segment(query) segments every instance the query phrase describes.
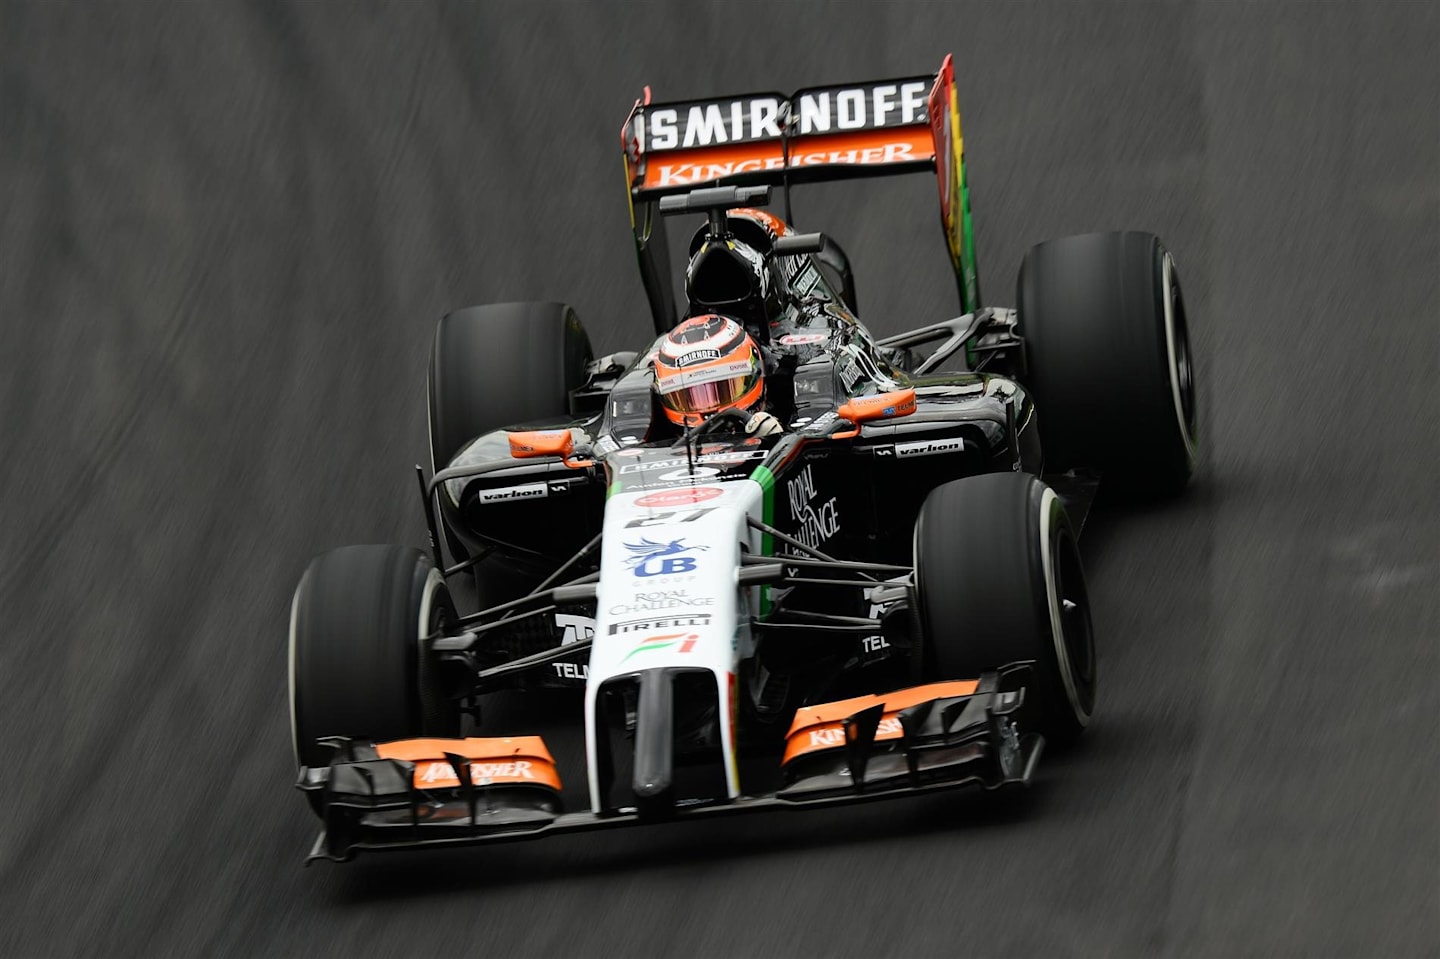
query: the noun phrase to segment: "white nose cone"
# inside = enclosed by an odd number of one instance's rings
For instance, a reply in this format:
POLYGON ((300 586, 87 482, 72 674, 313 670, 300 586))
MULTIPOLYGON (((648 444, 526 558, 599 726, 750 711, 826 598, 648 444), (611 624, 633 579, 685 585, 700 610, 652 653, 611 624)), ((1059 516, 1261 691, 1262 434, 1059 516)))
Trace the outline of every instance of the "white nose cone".
MULTIPOLYGON (((755 481, 741 480, 702 486, 614 494, 607 501, 595 622, 586 697, 586 729, 592 803, 601 812, 596 755, 596 706, 600 687, 609 679, 646 670, 673 667, 706 669, 714 674, 725 717, 734 715, 729 705, 738 656, 740 543, 752 540, 745 516, 760 510, 764 493, 755 481)), ((726 756, 733 757, 733 731, 728 720, 720 723, 726 756)), ((731 760, 726 768, 731 796, 738 795, 738 780, 731 760)))

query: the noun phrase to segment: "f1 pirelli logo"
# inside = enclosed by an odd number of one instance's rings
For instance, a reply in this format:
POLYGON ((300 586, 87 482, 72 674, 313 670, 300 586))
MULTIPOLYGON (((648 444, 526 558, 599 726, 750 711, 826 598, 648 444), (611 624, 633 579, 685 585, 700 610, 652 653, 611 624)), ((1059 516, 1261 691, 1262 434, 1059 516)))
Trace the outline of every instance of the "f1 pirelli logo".
POLYGON ((608 628, 609 635, 665 629, 709 626, 711 616, 708 612, 689 614, 613 623, 608 628))
POLYGON ((544 498, 548 497, 548 486, 544 483, 535 483, 519 486, 496 489, 481 490, 478 495, 478 499, 481 504, 485 504, 544 498))
POLYGON ((790 101, 772 95, 651 108, 639 119, 642 124, 640 137, 645 153, 778 139, 788 116, 792 135, 801 136, 871 130, 928 123, 926 101, 930 82, 927 78, 851 87, 820 89, 800 93, 790 101))

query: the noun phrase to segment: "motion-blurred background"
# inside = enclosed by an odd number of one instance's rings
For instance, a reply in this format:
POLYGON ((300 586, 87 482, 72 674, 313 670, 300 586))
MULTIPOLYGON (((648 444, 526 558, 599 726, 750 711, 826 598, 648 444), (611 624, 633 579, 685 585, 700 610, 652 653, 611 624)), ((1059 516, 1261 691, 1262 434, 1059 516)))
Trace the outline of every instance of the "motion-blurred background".
MULTIPOLYGON (((894 3, 60 4, 0 2, 0 642, 0 954, 1110 955, 1436 955, 1440 948, 1440 302, 1440 7, 1433 3, 1224 4, 894 3), (491 300, 560 299, 576 305, 600 352, 635 346, 650 328, 628 234, 617 130, 645 83, 665 99, 926 73, 954 52, 986 301, 1012 305, 1015 270, 1030 243, 1073 232, 1128 227, 1160 233, 1183 269, 1203 387, 1205 464, 1189 494, 1160 508, 1099 516, 1085 543, 1102 658, 1100 719, 1084 749, 1048 766, 1024 807, 1009 812, 972 797, 605 835, 300 870, 315 824, 291 785, 283 652, 289 593, 312 554, 351 541, 424 542, 411 465, 425 459, 424 378, 433 322, 446 310, 491 300)), ((797 192, 799 226, 833 232, 853 257, 862 315, 881 334, 955 313, 932 182, 910 177, 797 192)))

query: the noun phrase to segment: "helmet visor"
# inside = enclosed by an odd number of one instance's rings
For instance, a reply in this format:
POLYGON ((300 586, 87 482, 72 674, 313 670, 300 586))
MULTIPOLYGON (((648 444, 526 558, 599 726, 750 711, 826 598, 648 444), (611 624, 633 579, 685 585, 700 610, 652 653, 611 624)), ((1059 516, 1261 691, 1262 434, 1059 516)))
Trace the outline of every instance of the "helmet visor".
POLYGON ((752 391, 758 382, 760 372, 753 354, 745 359, 729 361, 704 368, 681 371, 662 380, 657 385, 661 402, 670 409, 680 413, 710 413, 732 406, 752 391))

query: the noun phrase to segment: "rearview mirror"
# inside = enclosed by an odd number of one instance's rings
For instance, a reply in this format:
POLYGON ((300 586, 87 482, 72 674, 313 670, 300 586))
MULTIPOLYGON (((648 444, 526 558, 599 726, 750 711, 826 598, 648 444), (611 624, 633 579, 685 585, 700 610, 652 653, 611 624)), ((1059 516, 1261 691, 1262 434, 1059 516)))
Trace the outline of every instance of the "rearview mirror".
POLYGON ((916 410, 916 395, 913 387, 876 395, 851 398, 836 411, 838 416, 855 424, 856 429, 846 432, 832 434, 832 438, 849 438, 858 434, 860 424, 873 420, 895 418, 913 414, 916 410))
POLYGON ((826 237, 822 232, 788 235, 777 238, 773 245, 773 256, 784 257, 808 254, 817 254, 825 250, 827 243, 826 237))
POLYGON ((517 458, 531 458, 545 456, 559 456, 567 459, 574 450, 574 441, 570 429, 555 430, 510 432, 508 436, 511 456, 517 458))

